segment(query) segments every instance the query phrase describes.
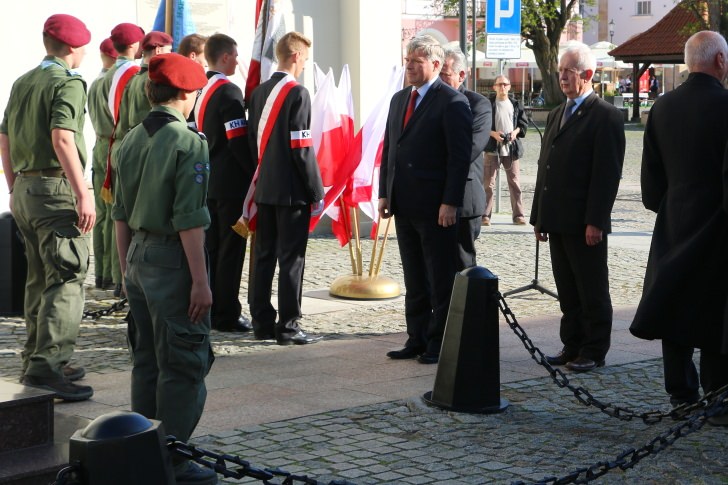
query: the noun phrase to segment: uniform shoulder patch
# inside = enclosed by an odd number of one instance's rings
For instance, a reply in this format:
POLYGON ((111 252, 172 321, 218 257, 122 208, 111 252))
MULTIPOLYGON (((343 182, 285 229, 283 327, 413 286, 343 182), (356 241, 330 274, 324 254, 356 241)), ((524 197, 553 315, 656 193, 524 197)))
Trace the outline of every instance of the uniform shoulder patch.
POLYGON ((200 132, 196 129, 194 127, 188 126, 186 127, 191 131, 195 133, 203 140, 207 140, 207 139, 206 135, 202 132, 200 132))

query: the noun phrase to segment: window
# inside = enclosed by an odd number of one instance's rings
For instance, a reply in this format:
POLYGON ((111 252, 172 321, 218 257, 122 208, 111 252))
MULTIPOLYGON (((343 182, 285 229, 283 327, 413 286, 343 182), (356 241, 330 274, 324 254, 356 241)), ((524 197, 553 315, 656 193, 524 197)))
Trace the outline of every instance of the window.
POLYGON ((638 0, 636 3, 636 15, 644 15, 646 16, 651 15, 651 0, 638 0))

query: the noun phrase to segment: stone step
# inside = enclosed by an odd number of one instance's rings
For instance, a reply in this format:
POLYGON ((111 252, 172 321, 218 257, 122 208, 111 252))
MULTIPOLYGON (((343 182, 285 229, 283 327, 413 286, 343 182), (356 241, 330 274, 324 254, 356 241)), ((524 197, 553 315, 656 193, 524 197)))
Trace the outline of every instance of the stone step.
POLYGON ((28 387, 15 383, 0 380, 0 453, 19 450, 52 443, 53 437, 54 400, 51 392, 28 387))

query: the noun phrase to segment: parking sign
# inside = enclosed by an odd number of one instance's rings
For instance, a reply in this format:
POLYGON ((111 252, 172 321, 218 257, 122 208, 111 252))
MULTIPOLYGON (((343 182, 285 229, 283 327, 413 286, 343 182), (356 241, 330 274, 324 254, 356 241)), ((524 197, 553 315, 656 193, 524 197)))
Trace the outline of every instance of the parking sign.
POLYGON ((521 34, 521 0, 487 0, 486 17, 486 34, 521 34))

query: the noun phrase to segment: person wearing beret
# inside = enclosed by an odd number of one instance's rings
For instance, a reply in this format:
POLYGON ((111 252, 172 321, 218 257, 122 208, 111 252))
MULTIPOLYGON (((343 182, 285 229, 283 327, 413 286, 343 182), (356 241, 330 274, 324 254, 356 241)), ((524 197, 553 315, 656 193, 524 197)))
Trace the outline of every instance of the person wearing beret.
POLYGON ((191 118, 198 130, 204 133, 207 138, 210 155, 210 180, 208 192, 208 206, 212 222, 206 233, 206 245, 210 258, 210 278, 213 295, 213 304, 211 312, 212 328, 224 332, 247 332, 253 329, 248 319, 241 313, 242 307, 239 296, 247 240, 231 229, 243 211, 243 202, 255 170, 255 165, 250 154, 247 136, 247 127, 242 90, 226 77, 235 74, 238 63, 238 54, 236 41, 223 33, 210 36, 205 45, 205 56, 211 69, 207 72, 208 81, 197 99, 191 118))
POLYGON ((48 18, 43 27, 43 42, 47 55, 38 66, 21 76, 13 85, 0 128, 0 154, 5 177, 10 191, 10 207, 24 240, 27 269, 24 305, 27 340, 21 355, 23 361, 21 382, 26 385, 52 391, 58 399, 77 402, 93 396, 93 388, 72 383, 85 375, 84 369, 68 367, 78 334, 84 306, 83 284, 89 264, 90 236, 96 217, 93 196, 84 179, 86 152, 83 130, 85 117, 86 83, 74 70, 80 66, 91 36, 83 21, 69 15, 57 14, 48 18))
MULTIPOLYGON (((111 168, 111 151, 115 142, 117 130, 116 125, 119 119, 119 112, 122 95, 126 85, 132 77, 141 68, 134 62, 140 52, 140 44, 145 34, 143 28, 131 23, 122 23, 117 25, 112 29, 110 37, 114 48, 118 54, 115 64, 108 70, 102 81, 100 88, 103 97, 101 101, 106 115, 112 120, 113 124, 112 132, 106 152, 106 174, 99 194, 108 204, 112 202, 111 188, 113 178, 111 168)), ((121 297, 121 273, 118 263, 118 255, 116 251, 116 245, 112 243, 112 253, 111 260, 114 289, 114 296, 121 297)))
MULTIPOLYGON (((147 90, 153 108, 142 123, 131 129, 120 143, 116 168, 112 214, 115 223, 120 262, 124 276, 125 289, 133 318, 129 320, 128 335, 133 365, 131 379, 131 407, 133 411, 162 422, 166 433, 182 441, 189 439, 202 414, 207 394, 204 380, 214 360, 210 344, 210 308, 212 304, 204 244, 204 230, 211 223, 206 201, 209 172, 208 148, 205 136, 187 127, 186 119, 195 104, 197 90, 206 85, 207 79, 201 66, 179 54, 169 53, 155 56, 150 60, 147 90)), ((177 484, 217 484, 216 472, 177 457, 175 472, 177 484)))
POLYGON ((100 193, 105 177, 109 142, 113 128, 113 121, 106 106, 106 97, 103 92, 102 87, 104 75, 114 64, 118 55, 110 38, 106 38, 100 45, 100 55, 103 67, 99 75, 91 84, 88 91, 88 112, 96 135, 96 139, 92 152, 92 182, 94 190, 95 206, 97 216, 93 231, 93 249, 95 264, 95 287, 101 289, 109 289, 113 287, 112 270, 112 251, 111 246, 116 244, 113 238, 112 222, 110 216, 110 208, 102 198, 100 193))

